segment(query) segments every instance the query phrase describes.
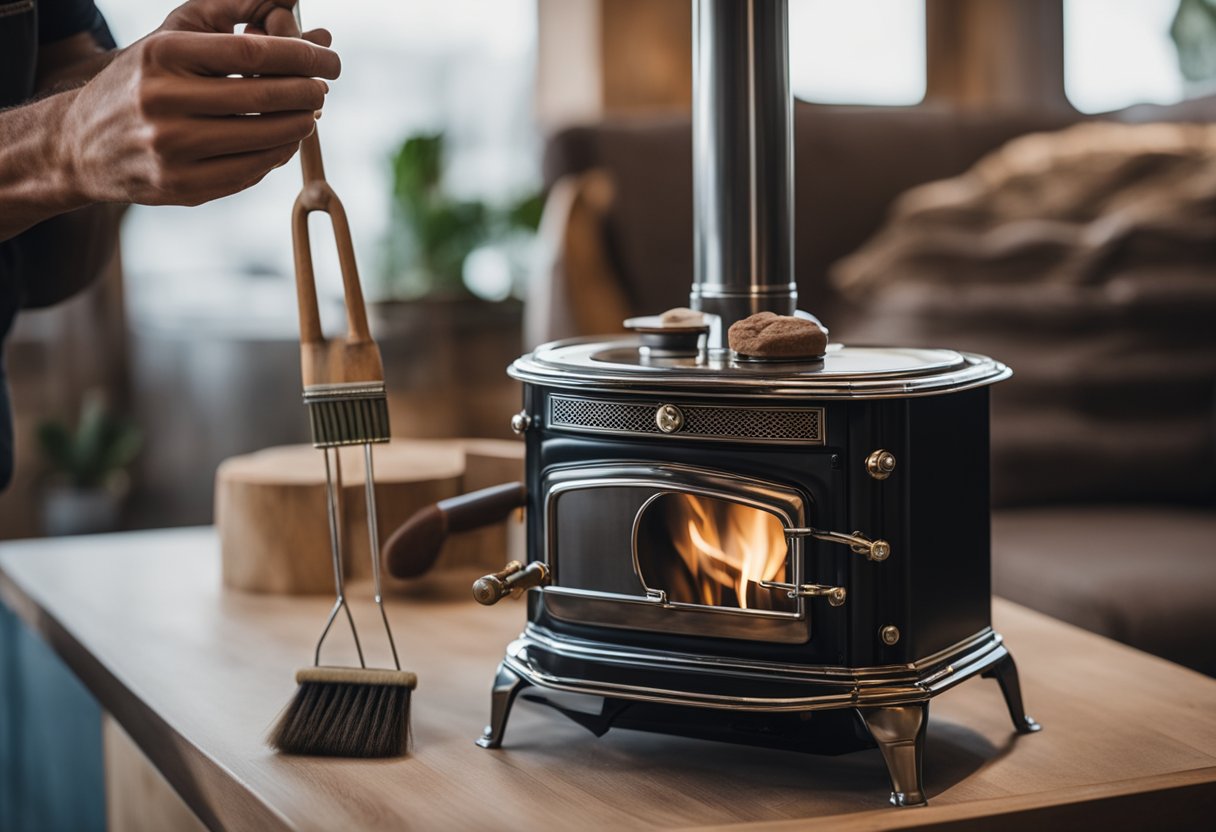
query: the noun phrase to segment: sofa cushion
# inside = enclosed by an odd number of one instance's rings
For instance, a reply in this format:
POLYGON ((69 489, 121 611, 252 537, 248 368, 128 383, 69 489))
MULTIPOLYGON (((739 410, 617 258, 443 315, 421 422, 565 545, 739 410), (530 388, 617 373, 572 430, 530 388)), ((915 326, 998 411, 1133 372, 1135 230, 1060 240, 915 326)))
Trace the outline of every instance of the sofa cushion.
POLYGON ((1216 677, 1216 510, 1144 506, 1102 507, 1068 507, 1004 509, 993 513, 993 555, 995 593, 1044 613, 1216 677))
POLYGON ((1023 136, 986 157, 964 175, 920 186, 901 196, 884 230, 834 268, 837 285, 867 309, 848 334, 849 339, 923 346, 949 346, 991 355, 1013 366, 1014 378, 993 391, 994 500, 1000 505, 1110 500, 1212 503, 1216 498, 1216 326, 1216 125, 1088 123, 1055 133, 1023 136))
MULTIPOLYGON (((1009 139, 1034 130, 1053 129, 1077 120, 1076 113, 979 113, 923 106, 913 108, 837 106, 797 102, 795 109, 795 271, 801 307, 824 317, 831 313, 835 296, 825 277, 830 264, 856 248, 878 228, 890 203, 908 187, 958 173, 1009 139)), ((611 255, 634 314, 655 314, 665 309, 686 304, 693 273, 692 170, 691 126, 688 117, 625 120, 563 129, 550 138, 545 150, 544 175, 549 186, 565 175, 601 168, 611 176, 617 197, 606 226, 611 255)))

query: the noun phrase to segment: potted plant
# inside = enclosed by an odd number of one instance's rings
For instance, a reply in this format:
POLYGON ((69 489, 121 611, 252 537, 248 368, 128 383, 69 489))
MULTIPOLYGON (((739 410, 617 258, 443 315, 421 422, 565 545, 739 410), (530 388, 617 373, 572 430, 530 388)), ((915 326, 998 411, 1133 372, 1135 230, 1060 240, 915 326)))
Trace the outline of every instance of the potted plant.
POLYGON ((140 431, 133 425, 112 413, 99 393, 93 392, 85 396, 75 429, 60 421, 45 421, 37 427, 38 446, 50 473, 42 505, 43 532, 52 536, 112 531, 118 528, 122 507, 129 489, 128 467, 138 453, 142 440, 140 431))
POLYGON ((531 246, 540 218, 543 196, 536 191, 500 205, 450 194, 444 183, 445 138, 441 132, 410 135, 392 158, 390 228, 385 243, 378 290, 369 310, 373 327, 384 354, 389 389, 404 394, 393 399, 394 433, 417 436, 495 435, 513 393, 502 368, 518 354, 521 344, 522 303, 517 299, 526 277, 531 246))
POLYGON ((492 206, 480 200, 457 199, 444 188, 445 140, 442 132, 411 135, 402 144, 392 159, 391 226, 387 241, 381 290, 387 300, 464 300, 488 296, 499 301, 512 294, 513 286, 486 287, 475 293, 465 281, 465 266, 471 254, 488 245, 501 245, 534 235, 539 223, 543 196, 535 191, 503 206, 492 206))

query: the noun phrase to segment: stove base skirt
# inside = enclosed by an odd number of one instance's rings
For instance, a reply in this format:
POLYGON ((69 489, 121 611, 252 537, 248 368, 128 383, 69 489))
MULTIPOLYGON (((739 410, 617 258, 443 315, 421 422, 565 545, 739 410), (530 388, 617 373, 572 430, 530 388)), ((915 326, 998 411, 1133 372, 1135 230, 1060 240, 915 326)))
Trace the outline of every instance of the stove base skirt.
MULTIPOLYGON (((558 637, 532 625, 520 638, 509 645, 492 687, 490 723, 475 743, 484 748, 500 748, 513 702, 527 687, 603 697, 603 712, 597 715, 569 710, 539 698, 600 736, 613 725, 751 743, 750 738, 722 737, 676 728, 657 729, 621 718, 632 703, 782 715, 833 710, 853 710, 882 754, 892 782, 891 804, 898 806, 925 805, 922 762, 930 699, 976 674, 998 681, 1017 733, 1033 733, 1041 727, 1024 711, 1016 665, 1000 636, 989 629, 947 650, 910 665, 863 668, 804 667, 622 650, 613 646, 558 637)), ((821 753, 839 753, 857 749, 845 738, 831 740, 835 748, 806 748, 821 753)), ((753 744, 780 745, 769 739, 753 744)))

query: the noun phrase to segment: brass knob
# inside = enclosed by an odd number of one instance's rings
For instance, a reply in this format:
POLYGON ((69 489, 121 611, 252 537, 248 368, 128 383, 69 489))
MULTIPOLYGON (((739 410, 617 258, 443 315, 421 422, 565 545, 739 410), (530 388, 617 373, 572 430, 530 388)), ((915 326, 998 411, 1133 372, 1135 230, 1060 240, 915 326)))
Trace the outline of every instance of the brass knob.
POLYGON ((859 531, 854 531, 852 536, 857 542, 851 544, 850 548, 854 553, 864 555, 869 561, 880 562, 884 561, 891 555, 891 545, 883 539, 870 540, 859 531))
POLYGON ((679 430, 684 424, 684 414, 677 406, 669 404, 663 404, 657 410, 655 416, 655 422, 660 431, 664 433, 673 433, 679 430))
POLYGON ((885 561, 890 555, 890 546, 887 541, 879 539, 872 542, 867 557, 871 560, 877 562, 885 561))
POLYGON ((891 546, 887 541, 880 539, 872 540, 860 531, 855 531, 851 534, 817 529, 809 527, 788 527, 783 530, 787 539, 792 540, 809 537, 819 540, 848 546, 852 552, 864 556, 869 560, 877 562, 885 561, 891 555, 891 546))
POLYGON ((531 417, 527 414, 526 410, 522 410, 512 416, 510 422, 510 426, 513 433, 520 435, 524 433, 531 425, 531 417))
POLYGON ((896 457, 889 451, 880 448, 868 455, 865 462, 866 470, 873 479, 881 481, 887 479, 896 468, 896 457))
POLYGON ((894 625, 885 625, 880 630, 880 637, 883 643, 888 646, 892 646, 899 642, 901 634, 898 628, 894 625))

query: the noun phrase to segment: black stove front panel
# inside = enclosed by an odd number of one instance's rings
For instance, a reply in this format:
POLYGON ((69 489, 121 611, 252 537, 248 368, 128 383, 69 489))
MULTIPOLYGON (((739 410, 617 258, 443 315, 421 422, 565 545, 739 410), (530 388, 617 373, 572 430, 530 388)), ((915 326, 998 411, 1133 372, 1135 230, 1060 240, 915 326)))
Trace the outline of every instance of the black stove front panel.
MULTIPOLYGON (((664 398, 562 391, 525 384, 525 405, 533 426, 528 431, 529 557, 543 561, 555 553, 553 589, 529 594, 529 621, 557 635, 629 647, 800 664, 861 667, 908 663, 964 639, 987 626, 988 587, 987 494, 987 466, 987 393, 981 390, 929 398, 798 402, 778 408, 745 399, 664 398), (846 587, 848 599, 839 607, 822 597, 797 598, 793 616, 778 605, 755 616, 681 608, 674 611, 644 599, 655 580, 641 577, 633 538, 639 510, 659 493, 686 494, 690 485, 705 486, 704 472, 754 485, 770 494, 741 494, 788 523, 885 539, 891 546, 891 557, 878 563, 839 544, 805 538, 783 577, 788 582, 846 587), (548 422, 555 412, 568 418, 575 397, 587 403, 581 413, 596 413, 595 403, 630 404, 631 421, 622 434, 548 422), (601 604, 590 615, 581 600, 572 606, 564 589, 616 594, 633 600, 601 604), (865 459, 877 449, 891 450, 899 464, 881 481, 867 474, 865 459), (675 406, 676 436, 645 425, 663 423, 662 405, 675 406), (666 477, 663 487, 623 482, 645 471, 666 477), (606 482, 605 488, 561 488, 570 482, 606 482), (983 516, 958 523, 957 513, 978 512, 983 516), (741 426, 749 427, 749 436, 730 436, 741 426), (556 412, 551 396, 566 402, 556 412)), ((754 589, 747 594, 749 611, 760 604, 754 589)), ((726 593, 727 606, 738 606, 737 594, 726 593)))
MULTIPOLYGON (((827 408, 811 407, 815 421, 806 418, 805 409, 766 414, 792 424, 791 430, 822 430, 818 441, 795 444, 766 437, 755 443, 732 441, 729 436, 685 435, 676 438, 645 426, 655 424, 656 401, 651 398, 614 395, 610 401, 636 403, 640 411, 624 435, 550 427, 545 419, 552 411, 545 389, 527 385, 525 402, 537 428, 528 431, 529 549, 535 559, 545 558, 553 530, 589 541, 581 550, 617 560, 611 568, 600 563, 578 564, 576 582, 587 586, 590 573, 599 573, 602 588, 639 592, 633 565, 633 521, 641 505, 660 491, 684 494, 693 485, 728 493, 730 479, 764 486, 778 496, 744 495, 781 515, 784 523, 840 528, 847 518, 845 502, 831 496, 846 494, 840 452, 847 437, 847 421, 841 411, 835 432, 827 408), (556 499, 557 513, 549 525, 553 486, 575 477, 608 479, 645 470, 668 472, 669 488, 607 489, 598 495, 569 491, 556 499), (570 497, 576 517, 563 517, 560 508, 570 497), (710 484, 697 473, 716 472, 722 481, 710 484)), ((529 620, 559 634, 629 646, 798 663, 846 664, 848 605, 833 608, 822 598, 796 599, 794 619, 760 615, 751 618, 754 635, 725 637, 704 634, 718 631, 715 626, 696 628, 695 618, 682 609, 664 623, 659 609, 622 606, 621 614, 633 617, 628 628, 581 623, 548 604, 559 594, 572 557, 559 551, 555 571, 556 593, 531 593, 529 620), (673 632, 671 622, 690 619, 693 627, 677 624, 673 632)), ((839 586, 846 580, 847 560, 813 541, 805 541, 805 553, 783 578, 839 586)), ((705 433, 733 428, 729 416, 756 410, 755 401, 707 401, 672 399, 689 418, 689 427, 705 433)), ((732 613, 705 613, 718 621, 744 618, 732 613)), ((559 390, 555 394, 567 402, 573 397, 559 390)), ((764 425, 763 417, 743 425, 764 425)))

